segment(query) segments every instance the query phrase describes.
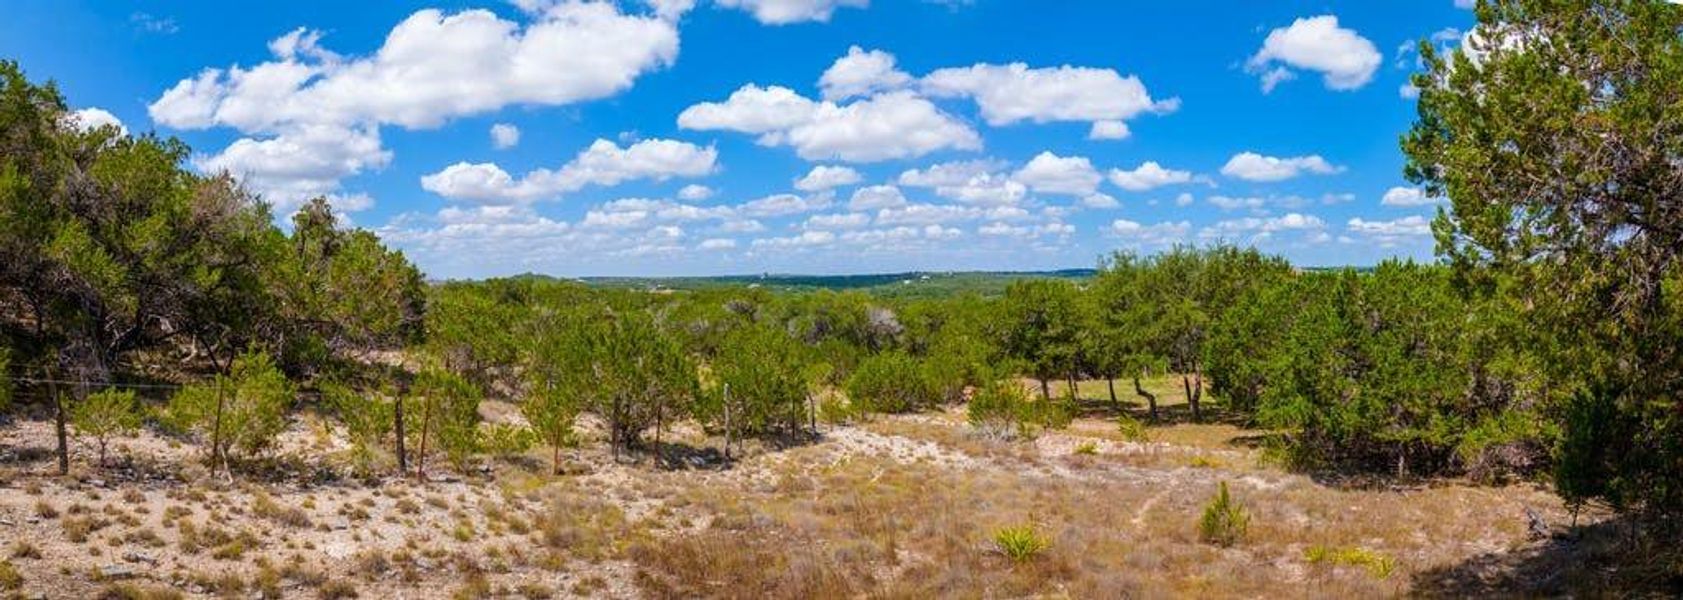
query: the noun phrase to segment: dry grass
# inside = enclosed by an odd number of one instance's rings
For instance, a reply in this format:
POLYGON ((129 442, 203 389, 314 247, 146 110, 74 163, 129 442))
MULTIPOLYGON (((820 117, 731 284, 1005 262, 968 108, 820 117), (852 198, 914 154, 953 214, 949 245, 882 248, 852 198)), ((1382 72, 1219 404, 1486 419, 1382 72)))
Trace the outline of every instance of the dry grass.
MULTIPOLYGON (((0 516, 18 524, 19 537, 6 548, 25 593, 50 590, 50 596, 144 598, 177 588, 194 595, 321 597, 600 597, 928 598, 941 597, 1379 597, 1459 589, 1421 583, 1464 569, 1499 571, 1512 565, 1479 557, 1523 557, 1548 543, 1527 540, 1524 511, 1529 507, 1557 524, 1566 518, 1558 498, 1533 486, 1494 488, 1447 482, 1415 487, 1353 487, 1286 472, 1269 461, 1256 432, 1230 423, 1187 424, 1176 378, 1149 381, 1169 419, 1152 424, 1131 404, 1135 428, 1121 428, 1101 382, 1082 382, 1085 414, 1066 430, 1046 432, 1031 441, 1004 441, 975 434, 960 411, 880 418, 827 431, 822 441, 786 448, 751 443, 732 467, 661 470, 649 464, 617 464, 592 445, 570 452, 568 475, 550 476, 546 457, 498 463, 494 477, 420 483, 397 480, 333 484, 228 482, 207 476, 156 489, 120 483, 108 489, 42 476, 0 490, 0 516), (1227 481, 1252 518, 1247 533, 1228 549, 1201 542, 1197 524, 1218 481, 1227 481), (1000 532, 1032 522, 1034 552, 1001 552, 1000 532), (130 565, 143 580, 101 583, 94 574, 109 564, 130 565)), ((0 428, 0 442, 18 445, 49 443, 50 428, 39 427, 22 443, 0 428)), ((717 443, 692 427, 667 437, 700 448, 717 443)), ((1491 578, 1497 590, 1525 589, 1523 581, 1491 578)), ((170 449, 176 461, 193 464, 192 448, 170 449)), ((299 430, 299 445, 317 445, 319 432, 299 430)), ((1136 402, 1128 381, 1117 389, 1125 402, 1136 402)), ((1558 581, 1594 581, 1593 577, 1565 576, 1558 581)))

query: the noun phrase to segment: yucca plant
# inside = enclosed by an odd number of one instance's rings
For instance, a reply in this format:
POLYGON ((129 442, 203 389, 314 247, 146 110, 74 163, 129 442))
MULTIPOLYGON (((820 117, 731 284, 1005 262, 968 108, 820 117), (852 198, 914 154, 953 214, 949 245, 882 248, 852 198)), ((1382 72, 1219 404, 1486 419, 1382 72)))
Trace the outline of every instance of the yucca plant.
POLYGON ((1049 540, 1038 532, 1032 524, 1025 524, 1017 526, 1006 527, 996 531, 993 537, 997 549, 1015 562, 1022 562, 1030 560, 1050 546, 1049 540))

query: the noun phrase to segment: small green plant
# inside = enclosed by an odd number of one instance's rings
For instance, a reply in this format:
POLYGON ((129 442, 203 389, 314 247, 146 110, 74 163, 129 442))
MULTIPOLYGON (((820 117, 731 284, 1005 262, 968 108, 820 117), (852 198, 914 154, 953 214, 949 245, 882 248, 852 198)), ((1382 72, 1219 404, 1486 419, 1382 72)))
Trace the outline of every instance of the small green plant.
POLYGON ((1022 386, 1009 379, 997 379, 989 382, 976 392, 970 400, 967 409, 968 420, 972 426, 989 435, 1007 438, 1019 437, 1026 438, 1033 437, 1031 401, 1022 386))
POLYGON ((107 446, 112 437, 132 435, 140 426, 141 420, 134 391, 109 389, 90 394, 82 400, 72 405, 69 412, 70 422, 79 434, 93 438, 97 444, 100 466, 106 464, 107 446))
POLYGON ((1073 453, 1076 455, 1089 456, 1093 456, 1098 454, 1097 444, 1092 441, 1085 441, 1074 448, 1073 453))
POLYGON ((1362 567, 1375 577, 1381 579, 1386 579, 1395 571, 1395 560, 1386 555, 1359 547, 1343 548, 1315 545, 1305 550, 1305 559, 1312 564, 1326 564, 1362 567))
POLYGON ((1212 459, 1201 455, 1193 457, 1190 461, 1190 466, 1197 468, 1215 468, 1219 467, 1219 463, 1212 459))
POLYGON ((16 568, 8 561, 0 561, 0 590, 17 590, 22 586, 23 578, 16 568))
POLYGON ((1145 423, 1127 414, 1122 414, 1118 420, 1118 431, 1122 438, 1127 441, 1141 443, 1148 442, 1150 439, 1149 431, 1146 426, 1145 423))
POLYGON ((1206 507, 1198 525, 1201 539, 1206 542, 1228 548, 1240 541, 1246 534, 1249 522, 1249 516, 1243 504, 1233 499, 1230 494, 1226 481, 1221 481, 1217 494, 1206 507))
POLYGON ((538 435, 530 428, 513 424, 499 424, 484 424, 478 429, 479 446, 484 452, 497 458, 507 460, 526 454, 538 443, 538 435))
POLYGON ((1031 559, 1050 546, 1049 540, 1039 533, 1031 523, 1017 526, 1005 527, 995 532, 993 538, 994 544, 998 550, 1015 562, 1023 562, 1031 559))

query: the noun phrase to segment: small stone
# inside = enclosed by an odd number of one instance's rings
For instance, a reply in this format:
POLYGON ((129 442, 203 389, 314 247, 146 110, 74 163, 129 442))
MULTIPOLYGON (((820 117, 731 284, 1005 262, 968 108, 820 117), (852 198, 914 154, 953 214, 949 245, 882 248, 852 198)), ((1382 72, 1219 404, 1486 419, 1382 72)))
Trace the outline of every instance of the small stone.
POLYGON ((116 564, 111 564, 100 567, 100 575, 102 579, 109 580, 115 580, 128 579, 134 577, 134 571, 126 565, 116 564))
POLYGON ((150 556, 139 552, 128 552, 123 555, 124 560, 131 562, 141 562, 156 566, 157 562, 158 562, 156 558, 150 556))

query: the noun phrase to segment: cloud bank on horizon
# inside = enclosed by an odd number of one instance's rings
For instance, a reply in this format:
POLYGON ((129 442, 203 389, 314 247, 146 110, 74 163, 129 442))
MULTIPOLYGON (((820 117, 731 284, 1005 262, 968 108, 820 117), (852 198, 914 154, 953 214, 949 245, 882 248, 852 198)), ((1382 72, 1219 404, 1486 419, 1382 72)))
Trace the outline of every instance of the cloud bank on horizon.
POLYGON ((356 225, 374 230, 436 277, 481 277, 533 271, 560 275, 1000 269, 1085 266, 1111 250, 1153 251, 1174 245, 1224 241, 1261 247, 1307 264, 1367 263, 1389 256, 1431 257, 1430 217, 1439 202, 1404 184, 1396 138, 1411 120, 1410 75, 1416 39, 1453 48, 1472 16, 1454 0, 1432 10, 1401 10, 1352 2, 1320 14, 1282 14, 1282 8, 1195 1, 1179 7, 1127 7, 1108 2, 1035 3, 921 0, 517 0, 507 3, 467 9, 344 7, 254 13, 248 28, 215 29, 215 14, 83 15, 131 34, 111 43, 109 60, 140 61, 152 75, 102 82, 48 43, 53 31, 0 31, 0 54, 20 57, 33 76, 61 80, 83 126, 110 125, 183 137, 198 150, 191 163, 202 172, 229 171, 287 215, 313 196, 326 196, 356 225))

